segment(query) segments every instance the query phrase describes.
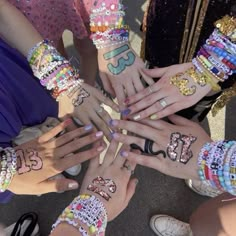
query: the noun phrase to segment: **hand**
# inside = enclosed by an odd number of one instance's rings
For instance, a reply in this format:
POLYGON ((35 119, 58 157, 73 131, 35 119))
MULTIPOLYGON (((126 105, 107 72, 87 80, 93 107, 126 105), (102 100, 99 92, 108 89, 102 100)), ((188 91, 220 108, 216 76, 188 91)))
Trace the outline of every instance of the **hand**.
POLYGON ((110 130, 108 126, 109 122, 111 119, 110 115, 101 107, 103 103, 111 107, 115 111, 119 112, 119 108, 118 108, 117 104, 113 103, 110 99, 106 97, 99 91, 95 88, 87 84, 83 83, 81 88, 78 87, 72 91, 72 93, 67 96, 62 96, 59 101, 59 117, 63 117, 68 115, 68 114, 72 115, 77 118, 85 125, 91 124, 91 122, 95 124, 98 129, 104 132, 105 136, 110 140, 110 130))
POLYGON ((18 166, 17 173, 14 177, 8 189, 16 194, 29 194, 36 195, 51 192, 59 192, 78 188, 78 184, 75 180, 67 179, 47 180, 51 177, 71 167, 83 162, 96 156, 104 150, 104 147, 98 142, 101 142, 103 136, 103 132, 94 133, 91 125, 83 127, 62 135, 56 139, 55 137, 67 127, 72 122, 67 120, 54 128, 40 137, 16 147, 15 149, 18 161, 18 166), (65 157, 67 155, 77 151, 83 147, 96 142, 97 142, 91 150, 78 152, 75 154, 65 157))
POLYGON ((140 120, 149 117, 153 120, 160 119, 167 116, 175 113, 181 110, 189 107, 195 104, 205 96, 211 91, 211 86, 208 84, 202 87, 193 81, 187 74, 186 78, 188 78, 189 84, 185 85, 189 88, 192 86, 196 86, 196 91, 190 96, 186 96, 180 93, 179 89, 174 85, 170 83, 170 78, 178 73, 183 72, 190 68, 192 65, 192 63, 185 63, 183 64, 175 65, 163 68, 158 68, 144 71, 149 76, 155 78, 159 77, 160 79, 154 85, 150 86, 139 93, 126 99, 125 103, 128 107, 126 114, 129 113, 129 117, 135 120, 140 120))
POLYGON ((81 187, 80 194, 87 194, 94 195, 100 199, 103 203, 107 211, 109 221, 113 220, 117 216, 126 208, 135 191, 136 186, 137 182, 137 179, 130 180, 131 174, 135 168, 136 164, 132 162, 127 163, 127 161, 121 156, 119 152, 116 156, 118 146, 118 142, 112 141, 105 156, 104 161, 100 166, 99 162, 99 158, 92 159, 89 166, 88 170, 85 176, 81 187), (112 193, 107 190, 106 187, 103 187, 103 190, 109 194, 111 198, 108 200, 106 200, 98 194, 88 190, 88 186, 91 184, 94 179, 98 177, 98 176, 104 179, 108 179, 113 181, 116 186, 116 190, 112 193))
POLYGON ((208 135, 198 124, 177 115, 173 115, 168 117, 172 124, 162 120, 154 121, 146 119, 142 121, 142 124, 130 121, 114 120, 111 123, 114 127, 130 131, 132 133, 142 135, 143 137, 128 136, 118 133, 113 134, 114 139, 127 145, 136 144, 144 150, 147 143, 147 139, 154 141, 153 146, 149 146, 148 150, 154 152, 158 151, 159 155, 155 156, 145 155, 138 155, 128 151, 122 152, 123 156, 132 162, 155 169, 165 174, 176 177, 186 179, 190 178, 193 179, 199 179, 198 174, 198 168, 197 161, 199 153, 204 144, 211 141, 211 139, 208 135))
POLYGON ((143 73, 141 69, 145 68, 143 61, 139 58, 129 44, 125 43, 126 44, 121 44, 107 48, 101 49, 98 50, 98 60, 99 66, 100 76, 102 80, 105 90, 112 94, 114 96, 116 96, 121 110, 125 108, 123 102, 127 96, 131 96, 144 89, 144 86, 140 78, 141 77, 150 85, 154 83, 151 77, 143 73))

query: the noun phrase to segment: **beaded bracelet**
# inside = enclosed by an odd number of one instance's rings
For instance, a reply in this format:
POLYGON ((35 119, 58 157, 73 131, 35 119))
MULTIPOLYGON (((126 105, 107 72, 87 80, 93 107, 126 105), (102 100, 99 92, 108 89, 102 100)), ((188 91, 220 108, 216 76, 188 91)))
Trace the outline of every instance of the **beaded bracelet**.
POLYGON ((83 82, 79 77, 79 73, 75 70, 65 58, 61 56, 53 46, 51 46, 48 40, 44 40, 36 45, 29 51, 27 58, 30 64, 34 74, 40 81, 41 85, 51 92, 51 95, 58 101, 63 95, 67 94, 76 86, 80 87, 83 82))
POLYGON ((100 199, 92 195, 84 194, 76 197, 68 207, 67 206, 54 224, 53 223, 52 230, 54 230, 61 222, 66 222, 71 225, 75 227, 78 231, 82 233, 82 235, 87 235, 84 226, 88 227, 89 234, 94 234, 98 236, 102 236, 105 235, 105 231, 107 223, 107 215, 106 210, 103 204, 100 199))
POLYGON ((236 195, 236 185, 232 184, 230 176, 235 176, 236 170, 235 168, 236 164, 236 141, 217 141, 219 142, 206 143, 202 148, 199 154, 198 159, 198 165, 199 169, 198 170, 199 176, 201 180, 210 180, 211 185, 221 190, 226 191, 232 194, 236 195))
POLYGON ((13 148, 9 147, 5 148, 0 148, 1 169, 0 176, 0 192, 4 192, 7 189, 11 182, 13 178, 16 173, 17 167, 17 157, 15 152, 13 148))

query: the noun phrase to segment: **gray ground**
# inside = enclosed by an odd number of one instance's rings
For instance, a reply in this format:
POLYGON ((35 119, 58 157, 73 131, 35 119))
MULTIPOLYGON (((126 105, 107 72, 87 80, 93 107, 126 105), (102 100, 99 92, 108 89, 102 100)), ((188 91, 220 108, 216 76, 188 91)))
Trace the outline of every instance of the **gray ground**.
MULTIPOLYGON (((140 179, 136 193, 127 209, 116 219, 108 225, 107 236, 151 236, 155 234, 149 229, 149 218, 154 214, 169 214, 187 222, 190 215, 200 204, 209 198, 199 196, 192 192, 189 188, 185 186, 184 181, 166 176, 154 170, 140 167, 138 167, 135 174, 140 179)), ((38 212, 41 235, 46 236, 49 232, 52 224, 61 211, 78 193, 77 191, 60 194, 49 194, 40 197, 24 196, 15 196, 10 203, 0 206, 0 221, 7 225, 11 224, 15 221, 24 213, 30 211, 38 212)), ((235 138, 233 131, 235 126, 233 112, 233 105, 235 108, 235 99, 215 118, 209 117, 211 125, 207 126, 207 121, 204 121, 204 125, 208 131, 210 127, 213 136, 219 138, 235 138)), ((139 27, 143 11, 140 6, 144 3, 144 0, 130 1, 128 5, 130 14, 128 20, 132 30, 137 33, 131 35, 133 47, 139 52, 140 38, 139 27)), ((83 172, 78 179, 81 182, 87 166, 83 164, 83 172)), ((67 45, 70 45, 70 35, 66 34, 66 38, 67 45)), ((70 51, 73 48, 69 47, 70 51)))

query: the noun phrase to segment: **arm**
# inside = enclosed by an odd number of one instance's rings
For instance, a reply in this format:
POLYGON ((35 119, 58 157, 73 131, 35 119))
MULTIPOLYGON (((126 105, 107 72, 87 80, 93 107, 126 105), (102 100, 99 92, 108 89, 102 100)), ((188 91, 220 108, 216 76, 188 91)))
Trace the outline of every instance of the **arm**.
POLYGON ((17 49, 25 56, 26 56, 29 50, 37 43, 41 41, 42 41, 42 37, 40 35, 23 15, 20 11, 19 11, 13 6, 5 0, 0 0, 0 35, 13 47, 17 49))

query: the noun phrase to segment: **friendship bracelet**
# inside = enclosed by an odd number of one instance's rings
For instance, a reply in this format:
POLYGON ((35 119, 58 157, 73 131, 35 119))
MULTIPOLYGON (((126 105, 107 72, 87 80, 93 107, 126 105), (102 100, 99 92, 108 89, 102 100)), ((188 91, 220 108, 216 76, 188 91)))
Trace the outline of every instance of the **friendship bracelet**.
POLYGON ((89 227, 88 228, 89 233, 94 235, 101 236, 105 235, 105 231, 107 223, 107 213, 105 208, 103 204, 100 199, 92 195, 84 194, 76 197, 68 207, 66 207, 62 213, 52 227, 52 232, 61 222, 66 222, 71 225, 75 227, 79 232, 84 233, 81 235, 86 235, 86 231, 83 226, 89 227))

